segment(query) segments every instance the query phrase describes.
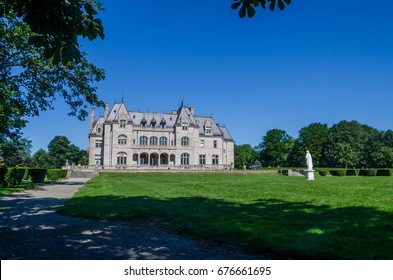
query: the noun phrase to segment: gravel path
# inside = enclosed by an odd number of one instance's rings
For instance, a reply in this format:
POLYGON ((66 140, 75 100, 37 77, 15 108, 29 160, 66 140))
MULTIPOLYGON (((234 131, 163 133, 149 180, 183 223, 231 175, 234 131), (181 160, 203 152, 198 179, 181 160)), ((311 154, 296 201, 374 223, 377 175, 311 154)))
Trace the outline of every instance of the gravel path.
POLYGON ((187 237, 171 233, 154 224, 99 221, 69 217, 58 214, 56 210, 64 204, 65 200, 69 198, 85 183, 87 179, 70 179, 60 183, 46 186, 16 194, 0 197, 0 259, 5 260, 15 259, 58 260, 112 260, 120 259, 145 260, 212 260, 261 259, 261 256, 257 257, 228 246, 220 246, 207 242, 193 240, 187 237))

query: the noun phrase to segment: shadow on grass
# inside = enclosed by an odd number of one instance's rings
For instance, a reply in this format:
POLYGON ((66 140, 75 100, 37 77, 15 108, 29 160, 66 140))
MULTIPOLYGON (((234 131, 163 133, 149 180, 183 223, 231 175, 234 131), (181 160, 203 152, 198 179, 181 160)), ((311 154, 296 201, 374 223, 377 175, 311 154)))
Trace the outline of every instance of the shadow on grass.
POLYGON ((260 200, 250 204, 240 204, 200 197, 164 199, 160 200, 148 197, 134 197, 98 196, 74 198, 67 202, 61 212, 70 215, 98 219, 132 221, 138 220, 159 222, 173 231, 199 238, 242 247, 256 254, 261 254, 268 252, 283 258, 308 259, 393 259, 393 214, 366 207, 353 207, 333 208, 326 206, 316 206, 309 203, 298 203, 275 200, 260 200))

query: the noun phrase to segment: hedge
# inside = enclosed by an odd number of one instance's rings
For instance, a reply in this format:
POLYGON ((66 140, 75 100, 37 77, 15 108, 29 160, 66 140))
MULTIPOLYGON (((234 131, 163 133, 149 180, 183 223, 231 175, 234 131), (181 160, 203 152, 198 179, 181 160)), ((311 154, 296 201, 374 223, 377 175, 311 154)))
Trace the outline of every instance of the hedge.
POLYGON ((358 176, 359 174, 359 170, 353 169, 349 169, 347 170, 346 171, 346 176, 358 176))
POLYGON ((377 172, 376 176, 392 176, 393 174, 393 170, 391 169, 378 169, 377 172))
POLYGON ((48 180, 52 180, 56 181, 63 178, 66 178, 67 174, 67 170, 61 169, 48 169, 47 172, 47 176, 48 180))
POLYGON ((329 173, 329 171, 327 170, 320 170, 318 171, 320 176, 327 176, 329 173))
POLYGON ((10 188, 18 186, 22 181, 26 170, 25 168, 8 168, 4 178, 4 186, 10 188))
POLYGON ((40 183, 44 182, 46 176, 47 170, 48 169, 36 168, 33 168, 29 169, 29 174, 33 183, 40 183))
POLYGON ((5 176, 7 172, 7 168, 5 166, 1 166, 0 169, 0 184, 4 184, 4 182, 5 176))
POLYGON ((334 170, 329 170, 330 174, 333 176, 345 176, 346 174, 346 170, 344 169, 338 169, 334 170))
POLYGON ((375 169, 361 169, 359 172, 359 176, 376 176, 377 174, 377 170, 375 169))

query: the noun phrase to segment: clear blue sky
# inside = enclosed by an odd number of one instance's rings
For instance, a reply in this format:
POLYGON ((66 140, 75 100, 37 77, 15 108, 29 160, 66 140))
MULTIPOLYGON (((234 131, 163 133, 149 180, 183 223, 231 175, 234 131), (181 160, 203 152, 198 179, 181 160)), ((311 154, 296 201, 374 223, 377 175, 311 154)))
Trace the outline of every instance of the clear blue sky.
MULTIPOLYGON (((82 42, 83 48, 92 62, 106 70, 106 80, 98 84, 98 95, 110 104, 121 100, 123 92, 126 106, 130 109, 164 112, 177 108, 183 99, 186 105, 195 106, 197 115, 213 115, 219 122, 227 125, 237 144, 258 144, 269 129, 276 128, 285 129, 292 137, 297 137, 299 129, 313 122, 333 124, 343 120, 356 120, 382 130, 393 129, 393 0, 383 0, 372 2, 364 0, 332 1, 308 0, 294 0, 282 13, 258 10, 254 19, 241 19, 230 8, 232 0, 211 1, 155 0, 148 1, 104 0, 105 10, 102 14, 106 37, 104 41, 82 42)), ((30 119, 24 135, 33 141, 33 152, 46 146, 55 135, 64 135, 81 148, 88 147, 88 123, 67 116, 68 109, 59 98, 55 105, 55 110, 42 113, 40 117, 30 119)))

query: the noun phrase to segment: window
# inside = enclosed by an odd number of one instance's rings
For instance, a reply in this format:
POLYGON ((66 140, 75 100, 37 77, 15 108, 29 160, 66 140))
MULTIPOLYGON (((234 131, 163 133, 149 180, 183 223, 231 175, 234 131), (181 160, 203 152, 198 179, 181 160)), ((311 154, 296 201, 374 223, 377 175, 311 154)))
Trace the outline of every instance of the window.
POLYGON ((184 130, 188 130, 188 123, 187 122, 183 122, 182 125, 182 129, 184 130))
POLYGON ((98 127, 97 131, 99 135, 100 134, 101 134, 102 129, 100 128, 102 127, 98 127))
POLYGON ((126 126, 127 121, 125 120, 120 120, 120 128, 125 128, 126 126))
POLYGON ((190 157, 189 154, 185 153, 181 155, 181 165, 189 165, 189 161, 190 157))
POLYGON ((205 129, 205 134, 212 134, 212 130, 210 126, 206 126, 205 129))
POLYGON ((121 145, 126 145, 127 143, 127 136, 123 135, 120 135, 118 138, 118 144, 121 145))
POLYGON ((123 152, 119 152, 121 153, 118 153, 117 158, 117 164, 120 165, 126 165, 127 163, 127 154, 123 152))
POLYGON ((212 164, 214 165, 218 165, 219 163, 219 155, 213 155, 212 158, 212 164))
POLYGON ((213 145, 214 148, 217 148, 218 145, 217 142, 218 144, 217 140, 214 140, 213 145))
POLYGON ((101 155, 95 155, 95 165, 101 165, 101 155))
POLYGON ((204 148, 205 144, 205 140, 201 140, 200 144, 201 142, 201 148, 204 148))
POLYGON ((181 140, 181 145, 184 146, 189 146, 189 138, 187 137, 182 137, 181 140))
POLYGON ((161 137, 160 140, 160 146, 167 146, 168 145, 168 141, 167 137, 161 137))
POLYGON ((156 137, 151 137, 150 140, 150 145, 155 146, 159 145, 158 144, 158 138, 156 137))
POLYGON ((101 148, 102 146, 102 140, 96 140, 95 145, 96 148, 101 148))
POLYGON ((140 136, 140 140, 139 144, 142 145, 148 145, 148 138, 146 136, 142 136, 141 138, 140 136))
POLYGON ((199 164, 201 165, 205 165, 206 163, 206 155, 199 155, 199 164))

